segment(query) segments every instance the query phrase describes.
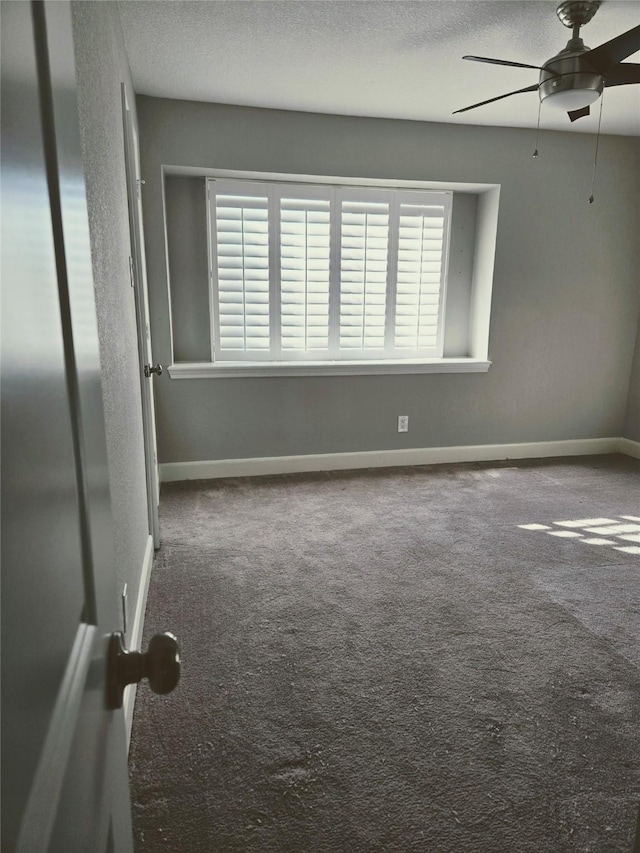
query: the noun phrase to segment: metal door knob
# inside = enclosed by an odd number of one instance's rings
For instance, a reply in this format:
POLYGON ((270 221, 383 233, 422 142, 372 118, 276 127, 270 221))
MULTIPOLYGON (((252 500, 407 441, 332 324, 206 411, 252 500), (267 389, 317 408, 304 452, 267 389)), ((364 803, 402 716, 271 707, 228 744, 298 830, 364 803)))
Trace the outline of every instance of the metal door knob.
POLYGON ((150 641, 147 653, 127 651, 124 646, 124 637, 120 631, 111 635, 109 647, 107 667, 107 704, 110 709, 122 708, 124 688, 129 684, 138 683, 146 677, 153 692, 163 694, 171 692, 178 683, 180 676, 180 650, 176 637, 169 632, 155 635, 150 641))
POLYGON ((162 376, 163 369, 162 365, 159 363, 155 365, 145 364, 144 369, 144 374, 146 378, 150 378, 154 373, 158 376, 162 376))

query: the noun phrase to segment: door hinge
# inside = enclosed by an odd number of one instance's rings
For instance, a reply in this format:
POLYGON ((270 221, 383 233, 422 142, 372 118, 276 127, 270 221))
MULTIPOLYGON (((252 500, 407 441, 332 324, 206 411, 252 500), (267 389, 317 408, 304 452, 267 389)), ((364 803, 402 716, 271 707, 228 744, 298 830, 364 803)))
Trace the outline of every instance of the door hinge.
POLYGON ((130 284, 133 289, 135 286, 135 275, 133 259, 130 255, 129 258, 129 262, 130 284))
POLYGON ((139 200, 140 198, 141 200, 141 186, 145 184, 145 180, 141 179, 136 179, 137 196, 139 200))
POLYGON ((125 583, 123 588, 122 597, 122 606, 123 628, 123 634, 126 636, 128 630, 127 613, 128 584, 125 583))

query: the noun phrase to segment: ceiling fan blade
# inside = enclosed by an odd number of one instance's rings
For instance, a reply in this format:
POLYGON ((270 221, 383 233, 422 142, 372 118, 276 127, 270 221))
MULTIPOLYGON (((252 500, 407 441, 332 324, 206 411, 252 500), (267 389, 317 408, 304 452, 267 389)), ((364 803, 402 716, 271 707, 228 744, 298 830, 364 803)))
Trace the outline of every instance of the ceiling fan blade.
POLYGON ((608 69, 605 76, 605 87, 631 84, 640 83, 640 64, 630 63, 620 63, 608 69))
POLYGON ((453 114, 464 112, 501 99, 517 94, 521 93, 537 91, 540 85, 536 84, 534 85, 498 96, 455 111, 453 114))
POLYGON ((541 70, 541 66, 537 66, 504 60, 470 55, 466 55, 461 58, 469 60, 491 64, 513 67, 527 68, 532 69, 541 70))
POLYGON ((612 67, 640 49, 640 25, 591 50, 584 58, 597 73, 605 74, 612 67))
POLYGON ((576 110, 570 111, 567 113, 570 120, 572 122, 582 117, 588 116, 590 113, 590 109, 589 105, 584 107, 576 110))

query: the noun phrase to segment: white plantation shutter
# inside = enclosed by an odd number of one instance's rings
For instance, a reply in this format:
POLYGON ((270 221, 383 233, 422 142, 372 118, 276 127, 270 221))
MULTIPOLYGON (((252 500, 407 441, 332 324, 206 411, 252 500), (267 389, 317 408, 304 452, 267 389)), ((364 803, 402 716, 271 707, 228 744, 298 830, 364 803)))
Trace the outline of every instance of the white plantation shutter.
POLYGON ((340 351, 348 356, 358 354, 361 358, 369 350, 383 351, 385 345, 386 303, 389 251, 389 201, 352 200, 347 197, 341 199, 341 212, 339 345, 340 351))
POLYGON ((394 348, 398 351, 440 354, 442 293, 444 280, 446 208, 444 202, 433 204, 400 202, 399 209, 396 295, 395 303, 394 348))
POLYGON ((304 197, 282 198, 280 204, 280 318, 282 358, 306 355, 310 359, 326 356, 329 348, 330 249, 330 202, 328 192, 326 198, 308 198, 304 197))
POLYGON ((214 360, 231 362, 306 361, 430 358, 442 356, 446 273, 452 193, 324 185, 216 180, 208 180, 210 260, 214 360))
POLYGON ((216 193, 214 211, 215 219, 214 262, 217 302, 216 323, 216 354, 221 358, 236 358, 245 353, 254 353, 258 356, 270 350, 269 247, 268 195, 248 195, 216 193))

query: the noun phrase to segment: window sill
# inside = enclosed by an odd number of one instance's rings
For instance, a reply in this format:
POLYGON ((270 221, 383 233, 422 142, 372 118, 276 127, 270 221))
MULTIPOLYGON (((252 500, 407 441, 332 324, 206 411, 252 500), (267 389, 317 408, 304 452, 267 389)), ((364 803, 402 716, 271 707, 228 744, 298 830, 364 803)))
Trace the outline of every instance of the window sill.
POLYGON ((490 361, 472 358, 445 358, 441 359, 334 362, 279 362, 265 363, 243 362, 207 363, 203 362, 177 363, 168 366, 168 372, 171 379, 185 379, 287 376, 327 376, 393 374, 406 374, 487 372, 491 365, 490 361))

